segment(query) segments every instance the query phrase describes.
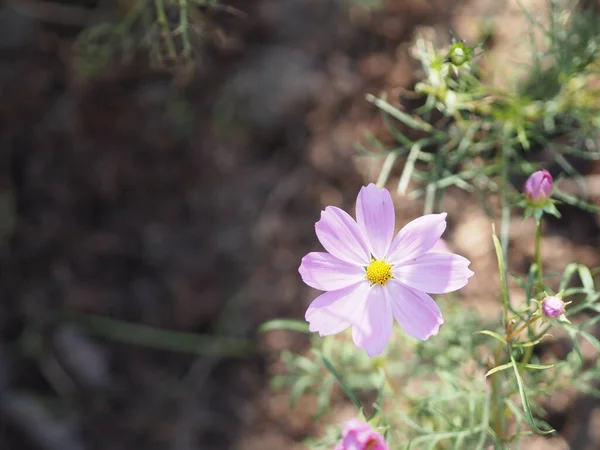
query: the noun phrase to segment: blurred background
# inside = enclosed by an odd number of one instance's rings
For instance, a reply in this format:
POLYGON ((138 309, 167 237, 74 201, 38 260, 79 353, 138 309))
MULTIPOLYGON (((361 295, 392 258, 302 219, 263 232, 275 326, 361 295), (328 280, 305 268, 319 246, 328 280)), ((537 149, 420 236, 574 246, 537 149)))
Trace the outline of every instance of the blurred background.
MULTIPOLYGON (((355 146, 369 131, 384 143, 392 141, 376 108, 364 100, 366 93, 388 92, 390 102, 401 102, 407 112, 418 105, 404 94, 423 76, 409 52, 417 30, 441 45, 449 43, 451 32, 473 45, 484 41, 493 83, 502 86, 515 79, 528 55, 525 43, 529 25, 517 0, 231 0, 223 3, 203 2, 190 14, 182 17, 182 0, 4 0, 0 5, 0 446, 6 450, 153 449, 302 449, 301 440, 318 434, 321 426, 310 417, 315 406, 307 399, 291 411, 285 393, 269 390, 269 378, 280 370, 279 353, 284 349, 306 347, 304 337, 291 333, 256 334, 260 322, 277 317, 301 318, 314 293, 302 284, 297 272, 301 256, 318 247, 313 226, 324 206, 331 204, 351 209, 360 186, 375 180, 383 160, 361 156, 355 146)), ((495 313, 499 287, 490 282, 497 270, 489 233, 490 220, 475 200, 458 190, 448 196, 449 246, 473 261, 474 276, 460 298, 484 314, 495 313)), ((564 220, 552 224, 543 244, 549 273, 575 261, 594 267, 600 265, 598 215, 562 208, 564 220)), ((532 439, 529 448, 600 449, 600 404, 572 391, 548 399, 551 422, 565 438, 558 441, 532 439)), ((531 240, 535 224, 516 219, 511 231, 512 267, 526 270, 534 255, 531 240)), ((397 215, 400 225, 421 214, 423 202, 397 198, 397 215)), ((584 173, 593 202, 600 198, 600 165, 587 163, 584 173)), ((547 0, 521 0, 528 9, 543 18, 547 0)), ((337 412, 347 406, 340 394, 337 412)))

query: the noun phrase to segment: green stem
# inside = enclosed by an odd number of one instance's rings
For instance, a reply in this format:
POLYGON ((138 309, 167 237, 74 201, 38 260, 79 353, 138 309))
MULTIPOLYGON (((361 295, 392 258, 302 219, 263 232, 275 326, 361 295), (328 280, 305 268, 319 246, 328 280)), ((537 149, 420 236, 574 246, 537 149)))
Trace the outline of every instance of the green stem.
POLYGON ((542 273, 541 254, 541 237, 542 223, 541 219, 536 219, 536 225, 535 248, 535 261, 537 268, 537 279, 538 279, 536 284, 539 289, 542 283, 542 279, 543 271, 542 273))
POLYGON ((530 359, 532 355, 534 346, 529 346, 528 348, 527 346, 522 357, 521 362, 523 364, 528 364, 530 359))
POLYGON ((177 54, 174 42, 171 35, 171 31, 169 25, 163 0, 154 0, 157 17, 157 22, 161 30, 161 34, 164 39, 168 56, 173 61, 177 58, 177 54))
MULTIPOLYGON (((492 398, 495 405, 493 419, 492 427, 496 435, 502 440, 506 437, 506 418, 504 414, 504 396, 501 387, 500 372, 492 374, 491 384, 492 398)), ((492 237, 496 253, 500 278, 504 316, 504 325, 505 333, 508 338, 509 330, 509 315, 510 306, 506 276, 505 258, 500 241, 496 235, 494 230, 492 237)), ((500 359, 503 346, 501 341, 499 342, 494 353, 494 367, 498 367, 501 363, 500 359)))
POLYGON ((180 5, 180 23, 179 27, 181 34, 183 49, 183 54, 185 58, 190 58, 192 51, 191 44, 189 38, 189 27, 188 10, 189 6, 188 4, 188 0, 179 0, 180 5))
MULTIPOLYGON (((503 396, 500 385, 500 373, 498 372, 491 375, 491 395, 492 399, 495 404, 495 410, 493 416, 492 427, 496 435, 501 439, 505 437, 506 423, 504 412, 504 403, 503 396)), ((502 347, 502 343, 499 342, 494 353, 494 367, 500 366, 500 358, 502 347)))
POLYGON ((514 337, 518 336, 518 334, 538 320, 539 316, 537 315, 533 315, 528 321, 515 330, 510 333, 507 337, 507 342, 510 342, 514 337))
MULTIPOLYGON (((541 245, 542 223, 541 217, 536 220, 535 250, 535 259, 537 278, 535 285, 534 295, 537 296, 542 289, 542 281, 543 273, 541 259, 541 245)), ((531 346, 526 348, 520 363, 527 364, 529 361, 533 352, 533 346, 531 346)), ((532 331, 530 327, 531 323, 535 322, 539 317, 535 316, 526 324, 528 331, 528 336, 531 341, 532 331)))
MULTIPOLYGON (((493 235, 494 244, 497 255, 501 285, 504 316, 504 322, 505 332, 508 339, 509 331, 509 322, 508 318, 510 309, 511 310, 506 279, 508 255, 508 247, 510 220, 509 180, 510 168, 510 143, 511 127, 507 124, 502 131, 502 138, 499 148, 499 155, 502 181, 501 185, 503 193, 502 213, 501 220, 500 239, 493 235)), ((504 403, 504 396, 501 387, 500 373, 499 372, 492 375, 491 384, 492 398, 495 405, 492 427, 497 436, 503 441, 506 436, 506 418, 504 412, 505 408, 504 403)), ((493 355, 495 368, 501 364, 500 358, 503 346, 499 342, 493 355)))
POLYGON ((503 131, 501 153, 501 164, 502 186, 503 195, 500 239, 504 260, 504 266, 507 267, 508 257, 508 248, 510 221, 511 212, 510 211, 509 188, 510 160, 510 152, 511 148, 510 141, 511 127, 506 125, 503 131))

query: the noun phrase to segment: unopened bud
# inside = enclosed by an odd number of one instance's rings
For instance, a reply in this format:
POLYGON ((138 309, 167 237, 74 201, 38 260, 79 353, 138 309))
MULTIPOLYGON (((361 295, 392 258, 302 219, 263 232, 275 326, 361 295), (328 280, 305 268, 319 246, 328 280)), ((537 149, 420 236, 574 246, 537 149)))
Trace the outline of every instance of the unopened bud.
POLYGON ((547 296, 542 302, 542 311, 545 316, 551 318, 559 318, 565 311, 565 304, 560 297, 556 296, 547 296))
POLYGON ((472 49, 467 46, 461 42, 457 42, 450 47, 449 55, 449 59, 452 64, 456 66, 460 66, 467 62, 471 60, 472 56, 472 49))
POLYGON ((524 191, 526 198, 535 205, 543 205, 550 199, 553 189, 553 179, 550 173, 546 169, 535 172, 530 175, 525 184, 524 191))

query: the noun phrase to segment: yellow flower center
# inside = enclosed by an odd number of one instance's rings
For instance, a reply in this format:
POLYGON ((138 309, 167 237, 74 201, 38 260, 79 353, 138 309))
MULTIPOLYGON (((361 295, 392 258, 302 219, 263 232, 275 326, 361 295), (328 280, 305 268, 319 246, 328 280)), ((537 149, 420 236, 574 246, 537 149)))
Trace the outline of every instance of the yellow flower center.
POLYGON ((366 269, 366 278, 370 281, 371 285, 378 284, 382 286, 386 284, 392 278, 392 274, 391 270, 392 266, 391 264, 387 264, 384 259, 382 260, 378 260, 372 259, 372 261, 366 269))

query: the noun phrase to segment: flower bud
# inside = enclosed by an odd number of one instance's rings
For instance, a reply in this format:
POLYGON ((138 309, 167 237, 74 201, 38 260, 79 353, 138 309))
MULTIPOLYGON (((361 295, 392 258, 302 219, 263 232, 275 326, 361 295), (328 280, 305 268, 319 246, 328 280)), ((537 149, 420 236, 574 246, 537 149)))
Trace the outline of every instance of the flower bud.
POLYGON ((335 450, 390 450, 383 437, 378 433, 368 424, 358 419, 352 419, 345 422, 342 439, 335 448, 335 450))
POLYGON ((449 55, 449 59, 452 64, 456 66, 460 66, 464 64, 472 59, 472 49, 467 46, 461 42, 457 42, 450 47, 449 55))
POLYGON ((560 297, 556 296, 547 296, 542 302, 542 311, 545 316, 551 318, 559 318, 565 311, 565 304, 560 297))
POLYGON ((524 187, 525 197, 532 203, 536 205, 543 205, 549 200, 553 189, 553 179, 550 173, 545 169, 533 173, 527 180, 524 187))

